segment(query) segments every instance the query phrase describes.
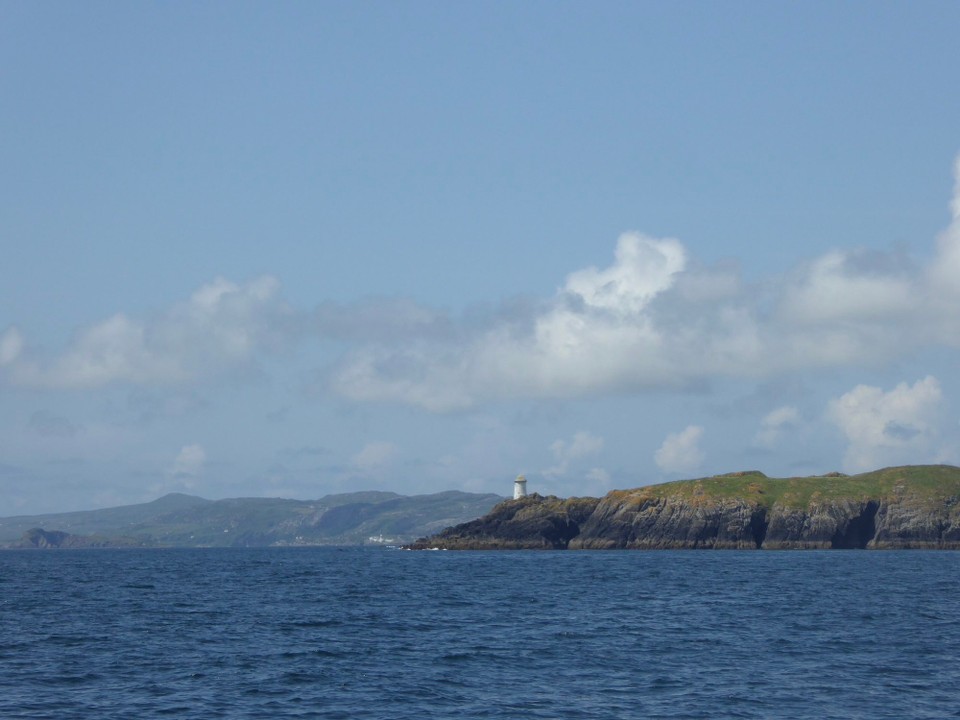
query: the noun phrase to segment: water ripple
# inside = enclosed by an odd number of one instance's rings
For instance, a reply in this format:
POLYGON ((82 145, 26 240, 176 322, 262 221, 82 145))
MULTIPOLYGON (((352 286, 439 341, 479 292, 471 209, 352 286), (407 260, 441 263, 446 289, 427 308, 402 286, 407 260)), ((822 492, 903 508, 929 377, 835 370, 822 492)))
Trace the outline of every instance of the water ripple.
POLYGON ((254 550, 0 552, 0 718, 352 718, 603 718, 960 718, 955 687, 960 685, 959 554, 912 552, 710 553, 633 552, 397 553, 380 550, 266 549, 254 550))

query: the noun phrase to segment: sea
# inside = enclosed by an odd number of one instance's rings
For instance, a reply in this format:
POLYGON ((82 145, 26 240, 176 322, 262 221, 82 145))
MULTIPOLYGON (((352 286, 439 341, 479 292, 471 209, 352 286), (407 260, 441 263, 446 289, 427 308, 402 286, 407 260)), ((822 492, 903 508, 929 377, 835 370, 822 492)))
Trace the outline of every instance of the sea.
POLYGON ((960 553, 912 551, 591 551, 414 552, 381 548, 216 549, 0 551, 0 719, 278 718, 407 719, 440 718, 633 718, 960 718, 960 553))

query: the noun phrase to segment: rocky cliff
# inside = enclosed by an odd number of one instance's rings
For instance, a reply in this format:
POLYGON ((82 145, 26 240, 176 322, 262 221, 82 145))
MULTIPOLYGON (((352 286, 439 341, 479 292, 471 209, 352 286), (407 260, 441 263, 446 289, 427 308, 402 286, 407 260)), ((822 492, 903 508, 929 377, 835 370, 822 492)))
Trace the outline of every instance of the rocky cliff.
POLYGON ((416 549, 439 547, 450 549, 566 549, 572 539, 580 535, 582 524, 591 517, 600 500, 595 498, 573 498, 564 500, 553 496, 543 497, 536 493, 520 499, 505 501, 497 505, 486 515, 476 520, 449 528, 432 537, 418 540, 410 546, 416 549))
POLYGON ((76 535, 61 531, 50 531, 39 528, 33 528, 24 532, 19 542, 12 544, 11 547, 18 548, 44 549, 59 548, 71 549, 92 548, 141 547, 145 545, 136 539, 124 537, 116 537, 110 538, 93 535, 76 535))
POLYGON ((896 467, 848 477, 834 472, 828 476, 775 479, 753 471, 611 492, 601 499, 540 497, 536 495, 497 505, 489 515, 416 542, 414 548, 483 549, 506 548, 589 549, 793 549, 898 548, 960 549, 960 468, 940 465, 896 467))

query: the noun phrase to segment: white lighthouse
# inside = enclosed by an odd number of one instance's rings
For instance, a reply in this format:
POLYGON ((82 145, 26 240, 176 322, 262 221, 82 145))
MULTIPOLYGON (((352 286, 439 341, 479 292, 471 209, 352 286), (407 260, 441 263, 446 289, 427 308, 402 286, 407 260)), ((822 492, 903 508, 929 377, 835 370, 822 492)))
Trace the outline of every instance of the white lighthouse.
POLYGON ((514 491, 513 498, 516 499, 522 498, 527 495, 526 484, 526 480, 525 476, 521 474, 516 477, 514 484, 514 491))

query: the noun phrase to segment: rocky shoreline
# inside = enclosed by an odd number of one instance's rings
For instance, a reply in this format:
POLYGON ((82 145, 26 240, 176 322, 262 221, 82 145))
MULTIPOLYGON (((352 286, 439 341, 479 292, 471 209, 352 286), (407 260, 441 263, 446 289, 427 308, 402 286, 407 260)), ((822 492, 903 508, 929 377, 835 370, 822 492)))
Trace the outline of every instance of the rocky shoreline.
POLYGON ((500 503, 487 515, 410 544, 411 549, 853 549, 960 549, 960 468, 942 465, 890 468, 860 475, 775 479, 753 471, 611 492, 602 498, 561 498, 536 495, 500 503))

